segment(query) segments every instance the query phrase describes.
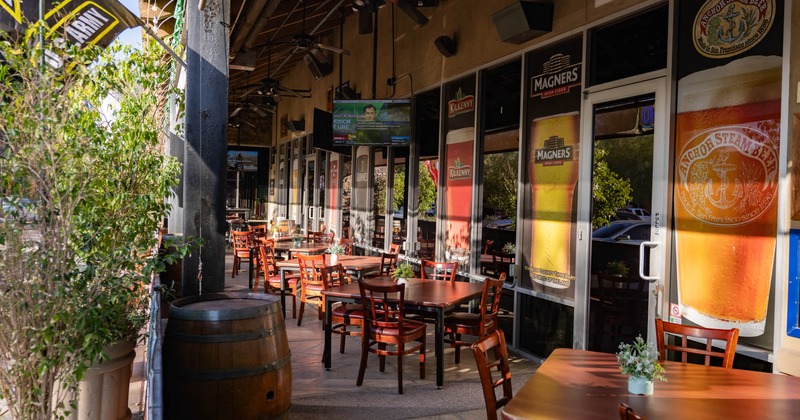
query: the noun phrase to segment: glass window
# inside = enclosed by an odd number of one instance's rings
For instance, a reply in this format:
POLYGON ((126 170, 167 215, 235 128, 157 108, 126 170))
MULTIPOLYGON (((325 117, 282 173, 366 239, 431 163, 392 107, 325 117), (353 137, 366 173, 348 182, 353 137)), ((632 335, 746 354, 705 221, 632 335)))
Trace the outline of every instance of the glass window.
POLYGON ((415 140, 418 146, 418 186, 416 191, 417 197, 417 239, 416 254, 417 258, 434 259, 435 255, 435 246, 439 160, 438 161, 439 141, 440 89, 435 89, 418 95, 415 99, 415 140))

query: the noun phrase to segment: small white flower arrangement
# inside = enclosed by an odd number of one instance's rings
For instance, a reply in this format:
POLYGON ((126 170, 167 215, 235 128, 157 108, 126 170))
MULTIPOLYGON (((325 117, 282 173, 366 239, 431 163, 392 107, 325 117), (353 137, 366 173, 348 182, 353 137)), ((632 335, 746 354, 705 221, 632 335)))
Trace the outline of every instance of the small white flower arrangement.
POLYGON ((620 351, 616 355, 622 373, 637 378, 642 378, 651 381, 658 379, 662 381, 667 381, 663 374, 665 370, 658 362, 658 352, 656 348, 652 343, 647 343, 639 334, 634 343, 620 343, 619 347, 620 351))
POLYGON ((326 253, 337 255, 343 255, 345 252, 345 247, 339 244, 335 243, 331 245, 326 249, 326 253))
POLYGON ((508 242, 501 249, 503 253, 508 254, 516 254, 516 246, 514 243, 508 242))

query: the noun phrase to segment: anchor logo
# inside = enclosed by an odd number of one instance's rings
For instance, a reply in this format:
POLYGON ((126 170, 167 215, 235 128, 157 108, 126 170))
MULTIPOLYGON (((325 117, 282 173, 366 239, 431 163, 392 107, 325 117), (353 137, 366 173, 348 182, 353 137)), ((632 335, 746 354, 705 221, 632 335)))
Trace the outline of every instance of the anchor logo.
POLYGON ((718 36, 720 40, 729 44, 741 38, 746 32, 747 27, 745 21, 740 18, 741 13, 737 11, 735 5, 731 4, 727 13, 721 18, 728 23, 726 24, 721 24, 718 30, 718 36), (738 30, 736 23, 738 19, 738 30))
POLYGON ((711 203, 718 208, 723 210, 731 207, 739 201, 743 194, 741 185, 739 179, 734 179, 734 184, 732 193, 733 199, 728 199, 728 190, 731 186, 728 177, 728 172, 735 172, 738 167, 734 164, 728 163, 729 153, 724 152, 719 155, 717 160, 711 165, 711 169, 716 173, 721 180, 720 185, 715 191, 711 179, 707 181, 705 187, 705 193, 711 203))

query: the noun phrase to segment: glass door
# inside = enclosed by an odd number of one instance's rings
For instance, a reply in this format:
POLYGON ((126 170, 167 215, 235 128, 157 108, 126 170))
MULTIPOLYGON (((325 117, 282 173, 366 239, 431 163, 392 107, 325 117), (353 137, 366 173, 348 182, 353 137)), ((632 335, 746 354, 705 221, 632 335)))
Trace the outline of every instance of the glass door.
POLYGON ((620 342, 629 342, 639 335, 646 338, 661 305, 667 255, 667 231, 664 226, 667 199, 668 159, 665 123, 666 108, 663 103, 664 79, 659 79, 590 94, 584 106, 584 138, 580 148, 587 153, 581 157, 584 179, 592 180, 582 197, 586 214, 580 219, 588 222, 584 232, 590 232, 590 241, 583 241, 588 261, 582 272, 586 273, 588 311, 585 340, 586 348, 596 351, 616 352, 620 342))
POLYGON ((316 183, 317 174, 316 167, 317 159, 313 154, 309 154, 305 162, 305 182, 303 198, 303 205, 304 227, 305 231, 317 231, 317 210, 316 201, 317 192, 316 183))

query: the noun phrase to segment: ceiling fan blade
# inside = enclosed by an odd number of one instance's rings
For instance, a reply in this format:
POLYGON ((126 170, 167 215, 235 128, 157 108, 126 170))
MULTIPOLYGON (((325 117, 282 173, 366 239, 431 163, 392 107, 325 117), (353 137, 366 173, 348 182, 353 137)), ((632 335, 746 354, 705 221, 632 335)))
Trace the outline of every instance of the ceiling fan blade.
POLYGON ((364 7, 358 10, 359 30, 359 34, 369 34, 373 32, 373 20, 371 11, 368 8, 364 7))
POLYGON ((250 109, 256 113, 258 115, 263 118, 268 116, 267 113, 266 113, 256 106, 254 104, 250 109))
POLYGON ((348 55, 348 56, 351 54, 349 50, 336 47, 324 44, 318 43, 317 42, 316 47, 341 54, 348 55))
POLYGON ((327 56, 318 48, 312 48, 307 51, 312 55, 312 56, 320 62, 326 64, 324 63, 329 63, 329 60, 327 56))
POLYGON ((428 22, 428 18, 422 13, 413 5, 407 0, 392 0, 396 5, 417 24, 420 26, 425 26, 428 22))
POLYGON ((241 112, 243 108, 240 106, 238 106, 229 116, 229 118, 231 118, 235 117, 241 112))

